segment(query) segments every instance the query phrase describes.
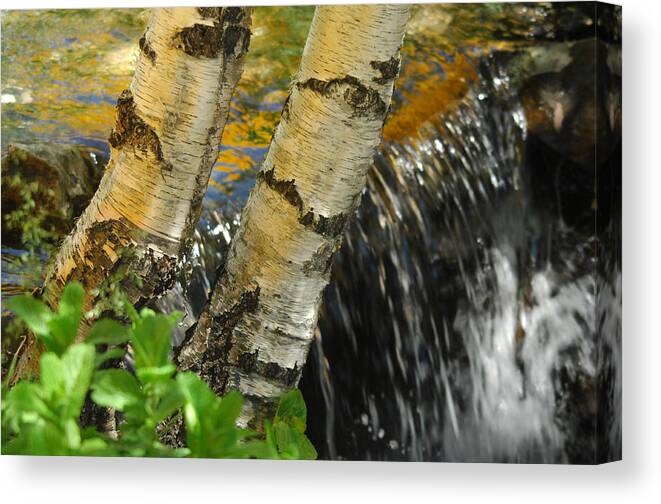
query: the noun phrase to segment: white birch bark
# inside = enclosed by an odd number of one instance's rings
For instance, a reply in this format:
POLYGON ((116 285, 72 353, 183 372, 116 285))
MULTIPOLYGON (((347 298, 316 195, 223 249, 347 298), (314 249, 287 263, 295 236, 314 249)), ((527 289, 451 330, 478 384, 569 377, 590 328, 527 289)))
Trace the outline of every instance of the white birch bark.
MULTIPOLYGON (((133 302, 148 300, 171 287, 178 260, 185 252, 200 213, 202 201, 228 115, 232 93, 241 75, 250 37, 251 8, 159 8, 152 11, 146 32, 140 40, 140 52, 134 77, 129 87, 118 99, 116 125, 110 136, 111 157, 98 190, 50 265, 42 296, 49 305, 56 306, 65 283, 76 280, 83 284, 87 294, 84 307, 90 310, 95 299, 92 293, 117 271, 131 272, 139 278, 138 283, 126 278, 121 284, 133 302)), ((88 326, 82 323, 79 337, 84 337, 88 326)), ((25 355, 34 361, 31 349, 25 355)))
POLYGON ((358 204, 390 104, 394 81, 400 67, 400 50, 409 13, 407 5, 317 6, 298 72, 262 168, 242 215, 240 228, 233 240, 224 269, 196 326, 178 353, 179 368, 196 370, 218 394, 237 388, 247 399, 240 423, 259 426, 261 418, 270 414, 282 393, 297 385, 315 329, 323 289, 328 284, 333 253, 340 248, 344 226, 358 204))

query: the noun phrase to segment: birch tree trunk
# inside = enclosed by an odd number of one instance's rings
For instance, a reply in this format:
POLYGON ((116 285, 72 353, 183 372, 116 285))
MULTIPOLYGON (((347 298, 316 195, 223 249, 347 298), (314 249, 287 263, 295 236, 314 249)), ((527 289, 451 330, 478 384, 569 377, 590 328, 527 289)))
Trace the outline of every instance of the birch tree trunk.
MULTIPOLYGON (((201 206, 229 110, 232 93, 241 75, 250 37, 251 8, 153 8, 146 32, 139 42, 140 52, 133 81, 117 100, 116 124, 110 135, 111 157, 98 190, 50 265, 43 291, 43 298, 51 307, 57 304, 65 283, 72 281, 81 281, 86 291, 85 310, 91 309, 95 301, 95 292, 114 275, 124 277, 121 285, 134 303, 149 300, 171 287, 179 260, 186 251, 201 210, 201 206)), ((23 355, 21 367, 31 367, 25 360, 37 361, 31 347, 23 355)), ((82 323, 79 338, 85 337, 88 327, 82 323)))
POLYGON ((236 388, 248 399, 239 423, 259 427, 262 418, 271 414, 280 396, 298 383, 315 328, 323 289, 328 284, 332 256, 340 248, 344 227, 358 205, 389 108, 394 82, 400 68, 400 51, 410 7, 402 5, 317 6, 298 72, 261 171, 242 214, 240 228, 233 240, 224 269, 196 326, 182 346, 177 357, 180 368, 197 371, 218 394, 236 388))

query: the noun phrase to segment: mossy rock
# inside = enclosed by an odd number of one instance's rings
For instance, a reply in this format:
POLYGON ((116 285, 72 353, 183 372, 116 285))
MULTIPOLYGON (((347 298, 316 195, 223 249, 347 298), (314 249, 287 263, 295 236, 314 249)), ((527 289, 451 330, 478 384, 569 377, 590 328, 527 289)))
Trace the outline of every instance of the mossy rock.
POLYGON ((21 248, 25 246, 25 227, 29 225, 41 227, 47 236, 57 239, 67 233, 72 227, 75 218, 79 216, 88 204, 101 179, 106 161, 105 156, 86 147, 60 144, 39 143, 29 145, 11 144, 2 158, 2 213, 3 217, 2 236, 3 245, 21 248))

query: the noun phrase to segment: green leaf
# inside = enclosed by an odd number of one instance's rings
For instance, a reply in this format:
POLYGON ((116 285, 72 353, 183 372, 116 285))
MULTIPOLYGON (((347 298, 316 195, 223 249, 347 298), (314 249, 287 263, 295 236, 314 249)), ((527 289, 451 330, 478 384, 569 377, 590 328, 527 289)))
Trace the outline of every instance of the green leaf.
POLYGON ((216 420, 220 423, 224 423, 230 426, 234 426, 243 406, 244 400, 241 394, 236 391, 231 391, 220 399, 220 403, 217 408, 216 415, 216 420))
POLYGON ((40 378, 41 388, 46 398, 58 398, 66 393, 65 378, 66 371, 62 361, 55 353, 47 352, 41 356, 40 363, 40 378))
POLYGON ((48 326, 51 338, 50 343, 46 345, 49 350, 60 356, 64 353, 70 344, 74 342, 75 336, 71 339, 71 324, 61 316, 56 315, 48 322, 48 326))
POLYGON ((214 440, 214 432, 208 427, 213 426, 218 399, 208 386, 193 373, 187 372, 177 374, 176 380, 179 385, 185 400, 185 404, 183 409, 188 445, 193 456, 209 456, 214 440))
MULTIPOLYGON (((198 376, 191 372, 183 372, 176 375, 176 380, 188 405, 194 406, 193 413, 201 409, 209 409, 213 407, 216 401, 216 397, 208 387, 198 376)), ((192 415, 191 427, 195 429, 199 420, 196 415, 192 415)))
POLYGON ((295 434, 296 431, 288 424, 284 422, 275 422, 273 427, 278 451, 281 458, 291 460, 299 459, 299 452, 296 441, 295 434))
POLYGON ((97 353, 95 358, 94 367, 97 368, 101 365, 108 360, 115 359, 119 359, 123 358, 126 352, 124 348, 114 348, 112 349, 100 354, 97 353))
POLYGON ((169 353, 171 345, 171 337, 172 331, 180 315, 177 311, 169 315, 155 314, 152 310, 144 309, 140 311, 140 318, 134 324, 131 333, 131 343, 135 352, 135 358, 136 368, 155 367, 160 367, 169 363, 169 353))
POLYGON ((140 316, 136 310, 133 304, 129 301, 128 297, 124 296, 123 299, 123 305, 126 313, 132 323, 136 323, 140 318, 140 316))
POLYGON ((42 302, 29 295, 23 295, 10 298, 6 302, 7 307, 15 313, 19 318, 23 320, 34 333, 39 337, 44 337, 47 339, 42 341, 46 346, 49 351, 48 345, 47 345, 50 335, 48 323, 54 316, 50 309, 42 302))
POLYGON ((315 460, 318 458, 318 454, 315 448, 309 439, 303 433, 297 432, 296 434, 297 440, 296 440, 299 451, 299 459, 306 460, 315 460))
POLYGON ((177 383, 173 381, 170 381, 167 386, 167 391, 162 394, 162 398, 159 402, 157 407, 153 414, 153 418, 156 423, 162 422, 185 404, 185 397, 177 383))
POLYGON ((9 387, 9 384, 12 383, 19 358, 21 349, 26 340, 26 337, 24 337, 23 342, 19 345, 18 349, 14 353, 11 362, 4 380, 2 384, 2 389, 3 395, 9 387))
POLYGON ((225 448, 222 453, 222 458, 232 458, 239 459, 246 458, 269 459, 276 459, 280 458, 278 452, 262 440, 252 440, 240 443, 230 447, 225 448))
POLYGON ((70 347, 62 357, 62 361, 65 371, 64 381, 68 397, 67 408, 67 414, 73 417, 79 416, 92 380, 94 370, 95 350, 92 345, 84 344, 77 344, 70 347))
POLYGON ((110 369, 97 372, 92 385, 92 398, 98 405, 103 406, 113 407, 120 411, 124 411, 128 407, 142 402, 144 398, 137 381, 134 376, 129 373, 125 370, 117 369, 110 369))
POLYGON ((40 392, 40 385, 24 381, 20 381, 3 397, 2 412, 2 424, 14 432, 18 432, 23 424, 35 423, 44 418, 57 422, 57 418, 42 398, 40 392))
POLYGON ((264 427, 265 436, 266 454, 263 458, 274 459, 278 459, 279 457, 275 435, 272 424, 269 420, 265 420, 263 425, 264 427))
POLYGON ((75 450, 80 448, 81 444, 81 435, 77 419, 70 418, 64 422, 64 431, 65 437, 68 447, 75 450))
POLYGON ((317 459, 317 453, 313 445, 305 435, 306 426, 307 410, 302 393, 297 388, 284 394, 280 400, 272 428, 278 452, 281 458, 288 459, 317 459))
POLYGON ((289 423, 297 430, 302 433, 305 432, 306 424, 307 411, 304 399, 302 393, 297 389, 293 389, 282 396, 278 406, 275 418, 275 422, 282 421, 289 423))
POLYGON ((57 425, 48 422, 41 421, 28 425, 23 428, 18 436, 14 437, 11 441, 2 447, 3 454, 42 455, 70 455, 71 453, 66 443, 66 439, 61 430, 57 425))
POLYGON ((84 298, 84 291, 82 285, 76 282, 68 284, 64 289, 59 303, 58 314, 48 322, 48 327, 52 335, 55 346, 53 350, 58 354, 62 353, 75 341, 82 316, 82 309, 84 298))
POLYGON ((84 290, 81 284, 77 282, 71 282, 65 286, 58 307, 58 312, 61 316, 75 320, 77 325, 81 317, 85 294, 84 290))
POLYGON ((129 338, 129 329, 125 326, 116 321, 109 319, 101 319, 92 326, 86 340, 87 343, 94 344, 100 344, 115 345, 125 343, 129 338))
POLYGON ((289 424, 282 422, 278 422, 274 424, 274 429, 277 447, 281 458, 288 459, 302 459, 313 460, 317 458, 317 454, 316 450, 304 433, 300 432, 289 424))
POLYGON ((137 369, 136 373, 140 382, 144 384, 155 383, 161 383, 170 381, 176 370, 176 365, 170 363, 163 366, 157 367, 148 367, 137 369))
POLYGON ((108 442, 99 436, 83 440, 80 447, 79 453, 83 456, 115 456, 120 455, 118 451, 113 449, 108 446, 108 442))

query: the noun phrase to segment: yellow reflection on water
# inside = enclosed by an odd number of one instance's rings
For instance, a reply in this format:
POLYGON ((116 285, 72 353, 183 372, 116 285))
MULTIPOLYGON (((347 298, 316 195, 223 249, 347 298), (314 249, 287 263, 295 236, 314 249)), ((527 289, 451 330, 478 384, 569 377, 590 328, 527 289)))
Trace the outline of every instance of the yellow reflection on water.
MULTIPOLYGON (((2 16, 2 122, 3 146, 10 142, 29 142, 40 140, 87 144, 103 149, 114 122, 114 105, 117 97, 130 83, 136 58, 137 44, 148 18, 148 12, 140 9, 90 9, 71 10, 3 11, 2 16)), ((474 74, 471 63, 472 55, 488 48, 513 46, 501 32, 525 38, 533 20, 539 24, 546 14, 544 4, 427 4, 414 7, 403 51, 405 63, 397 83, 397 95, 383 135, 386 140, 399 140, 412 133, 431 115, 451 107, 465 93, 474 74)), ((251 47, 243 75, 235 94, 230 120, 224 132, 223 145, 216 167, 217 176, 211 185, 224 190, 243 173, 256 168, 268 146, 290 83, 297 69, 313 13, 314 7, 258 7, 254 9, 251 47)))

